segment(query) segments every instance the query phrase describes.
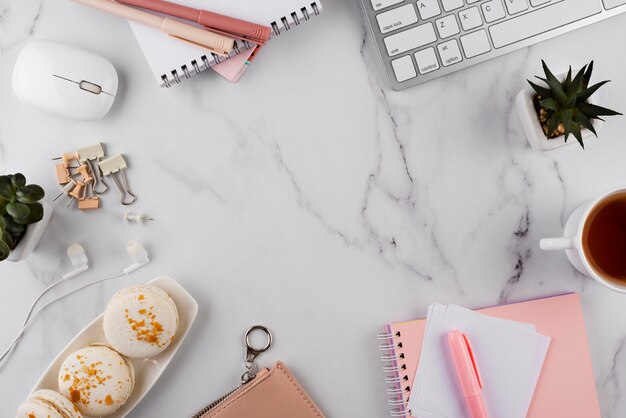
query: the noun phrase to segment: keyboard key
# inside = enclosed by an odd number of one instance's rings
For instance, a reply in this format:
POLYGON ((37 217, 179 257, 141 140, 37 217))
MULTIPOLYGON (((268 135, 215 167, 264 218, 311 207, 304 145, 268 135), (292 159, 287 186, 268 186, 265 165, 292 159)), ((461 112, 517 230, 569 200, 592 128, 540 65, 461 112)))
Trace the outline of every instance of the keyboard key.
POLYGON ((371 2, 372 6, 375 11, 400 3, 401 3, 405 0, 371 0, 371 2))
POLYGON ((381 13, 376 16, 381 33, 386 33, 412 24, 417 22, 417 16, 413 4, 407 4, 407 5, 381 13))
POLYGON ((536 7, 550 2, 552 0, 530 0, 531 6, 536 7))
POLYGON ((492 0, 487 2, 486 2, 481 5, 486 22, 490 23, 505 17, 505 11, 503 6, 500 0, 492 0))
POLYGON ((424 46, 437 40, 437 37, 432 23, 427 23, 384 38, 384 42, 389 56, 394 56, 410 50, 424 46))
POLYGON ((504 0, 509 14, 513 15, 521 12, 527 10, 529 6, 528 5, 527 0, 504 0))
POLYGON ((545 32, 585 18, 601 12, 602 8, 600 2, 592 1, 576 1, 577 7, 572 7, 571 1, 561 1, 519 16, 504 22, 493 25, 489 28, 489 31, 495 48, 500 48, 523 40, 545 32))
POLYGON ((408 55, 401 58, 391 61, 392 66, 395 74, 396 79, 399 83, 418 76, 410 56, 408 55))
POLYGON ((606 9, 611 9, 618 6, 626 4, 626 0, 603 0, 604 5, 606 9))
POLYGON ((476 3, 482 0, 467 0, 467 3, 470 4, 476 3))
POLYGON ((462 61, 463 60, 456 38, 451 40, 437 46, 441 59, 443 66, 448 66, 462 61))
POLYGON ((437 19, 435 23, 438 31, 441 38, 446 38, 458 34, 460 31, 455 15, 449 15, 442 18, 437 19))
POLYGON ((441 10, 439 6, 438 0, 417 0, 417 6, 421 19, 425 20, 441 14, 441 10))
POLYGON ((431 47, 421 51, 419 51, 414 54, 420 74, 426 74, 436 70, 440 68, 434 48, 431 47))
POLYGON ((470 30, 482 25, 483 23, 478 7, 472 7, 472 8, 459 12, 459 17, 462 26, 465 31, 470 30))
POLYGON ((447 12, 449 12, 458 8, 460 8, 464 6, 464 0, 441 0, 443 7, 443 9, 447 12))
POLYGON ((471 58, 482 54, 490 51, 491 47, 489 41, 486 31, 483 29, 467 35, 461 36, 460 38, 463 49, 467 58, 471 58))

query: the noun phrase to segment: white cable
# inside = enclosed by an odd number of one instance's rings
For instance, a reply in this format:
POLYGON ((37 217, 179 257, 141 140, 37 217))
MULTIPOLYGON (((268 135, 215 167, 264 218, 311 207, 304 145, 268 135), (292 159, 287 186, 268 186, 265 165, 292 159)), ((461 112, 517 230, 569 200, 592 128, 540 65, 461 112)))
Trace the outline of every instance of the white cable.
MULTIPOLYGON (((34 309, 39 300, 50 290, 57 285, 69 279, 65 277, 53 283, 41 292, 37 297, 30 307, 22 325, 21 332, 25 330, 34 309)), ((0 371, 6 362, 3 361, 6 356, 10 356, 16 345, 16 339, 4 353, 0 357, 0 371)), ((19 341, 18 337, 17 341, 19 341)))
MULTIPOLYGON (((62 276, 62 278, 51 284, 40 293, 31 305, 29 309, 22 325, 21 334, 26 327, 33 311, 40 299, 49 291, 56 286, 74 277, 87 270, 88 270, 88 261, 83 248, 80 244, 73 244, 68 247, 67 254, 71 260, 72 264, 77 269, 62 276)), ((13 342, 8 350, 3 353, 0 357, 0 370, 4 362, 1 361, 12 352, 16 344, 15 341, 13 342)))
POLYGON ((77 292, 98 283, 128 275, 143 266, 149 263, 149 258, 147 253, 141 244, 136 241, 130 241, 127 246, 127 251, 134 263, 115 275, 100 279, 68 292, 49 301, 33 312, 33 310, 37 303, 50 289, 87 269, 83 268, 87 263, 87 259, 82 248, 78 245, 74 245, 68 248, 68 253, 75 267, 79 267, 79 269, 65 275, 59 280, 53 283, 45 289, 35 300, 29 309, 23 325, 17 336, 0 356, 0 371, 4 368, 26 330, 30 326, 41 311, 51 304, 77 292))
MULTIPOLYGON (((0 357, 0 371, 2 370, 8 361, 24 333, 30 326, 36 318, 46 307, 55 302, 93 285, 109 280, 121 277, 126 275, 125 273, 121 272, 112 276, 97 280, 59 296, 49 301, 33 312, 31 316, 29 311, 29 317, 18 334, 10 345, 0 357)), ((41 295, 37 298, 37 302, 40 299, 41 295)), ((55 283, 60 283, 62 280, 55 283)))

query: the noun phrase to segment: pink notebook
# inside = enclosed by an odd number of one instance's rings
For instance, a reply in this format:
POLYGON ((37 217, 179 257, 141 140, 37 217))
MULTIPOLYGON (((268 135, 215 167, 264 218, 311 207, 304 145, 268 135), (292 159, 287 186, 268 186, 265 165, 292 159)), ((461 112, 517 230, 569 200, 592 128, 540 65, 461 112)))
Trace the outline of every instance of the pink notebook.
MULTIPOLYGON (((477 311, 496 317, 535 324, 539 333, 552 337, 552 339, 528 414, 528 418, 601 418, 593 371, 589 354, 586 334, 579 295, 573 293, 482 309, 477 311)), ((423 319, 387 325, 384 333, 378 337, 382 342, 381 347, 388 351, 383 357, 384 369, 389 375, 385 380, 392 385, 387 388, 393 417, 411 418, 407 405, 411 387, 418 364, 426 320, 423 319)))

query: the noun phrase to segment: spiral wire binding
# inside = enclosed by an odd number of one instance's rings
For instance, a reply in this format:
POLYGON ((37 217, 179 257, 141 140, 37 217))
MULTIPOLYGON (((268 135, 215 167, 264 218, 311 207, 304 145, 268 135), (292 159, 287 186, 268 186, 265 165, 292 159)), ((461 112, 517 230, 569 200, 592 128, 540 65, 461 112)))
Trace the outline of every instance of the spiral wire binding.
MULTIPOLYGON (((235 40, 233 48, 235 52, 227 57, 221 57, 214 53, 211 53, 213 60, 212 64, 205 54, 200 58, 205 68, 201 68, 195 59, 190 64, 194 69, 194 73, 198 74, 204 70, 218 64, 224 59, 229 59, 245 50, 249 49, 252 45, 246 41, 241 41, 235 40)), ((172 87, 172 81, 178 85, 181 81, 180 73, 184 75, 185 79, 189 79, 193 74, 189 70, 188 65, 185 64, 180 67, 180 71, 177 69, 171 70, 171 78, 166 74, 161 75, 162 84, 161 87, 168 88, 172 87)), ((288 31, 291 29, 290 20, 285 16, 279 19, 284 30, 288 31)), ((291 23, 295 26, 300 26, 300 20, 296 11, 290 13, 291 23)), ((320 14, 319 4, 315 1, 309 4, 311 9, 316 16, 320 14)), ((275 35, 280 35, 281 31, 278 23, 275 21, 270 24, 270 26, 275 35)), ((299 11, 307 22, 310 18, 310 14, 306 7, 302 7, 299 11)))
POLYGON ((402 337, 399 331, 394 333, 388 332, 379 333, 377 336, 380 351, 384 352, 380 357, 383 364, 383 372, 386 373, 385 380, 385 384, 390 385, 386 388, 386 392, 389 397, 388 402, 391 408, 390 413, 390 417, 398 417, 409 418, 410 412, 407 408, 404 398, 404 394, 410 391, 410 383, 407 375, 402 372, 406 370, 406 365, 403 361, 405 356, 401 350, 404 344, 398 339, 402 337))

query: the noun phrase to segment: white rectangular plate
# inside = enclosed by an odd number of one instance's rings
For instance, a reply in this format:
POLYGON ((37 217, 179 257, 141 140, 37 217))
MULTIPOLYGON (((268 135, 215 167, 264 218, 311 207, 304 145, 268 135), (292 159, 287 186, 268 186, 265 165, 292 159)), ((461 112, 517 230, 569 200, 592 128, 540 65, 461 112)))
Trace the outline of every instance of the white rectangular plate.
MULTIPOLYGON (((172 298, 177 307, 179 315, 179 324, 175 339, 165 351, 151 359, 128 359, 135 369, 135 387, 127 403, 114 414, 110 415, 111 418, 122 418, 127 416, 137 405, 149 391, 167 367, 185 338, 197 314, 198 305, 195 299, 179 284, 171 278, 164 276, 160 276, 148 282, 148 284, 161 288, 172 298)), ((58 355, 48 368, 32 390, 47 389, 58 390, 58 372, 64 360, 73 352, 90 344, 97 343, 107 344, 102 325, 103 313, 82 330, 58 355)))

